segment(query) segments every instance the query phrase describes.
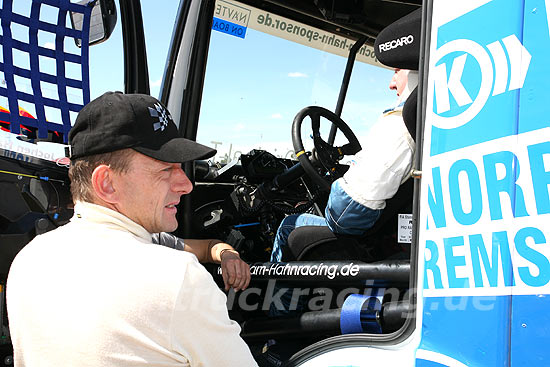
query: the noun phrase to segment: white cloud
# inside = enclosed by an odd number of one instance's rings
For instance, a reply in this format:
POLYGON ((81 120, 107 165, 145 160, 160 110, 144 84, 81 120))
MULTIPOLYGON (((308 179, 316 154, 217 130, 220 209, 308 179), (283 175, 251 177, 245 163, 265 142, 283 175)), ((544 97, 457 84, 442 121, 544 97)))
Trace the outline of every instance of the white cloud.
POLYGON ((282 119, 282 115, 279 113, 274 113, 276 114, 272 114, 271 117, 273 119, 282 119))
POLYGON ((48 42, 44 44, 44 47, 52 50, 55 50, 55 44, 51 42, 48 42))
POLYGON ((238 123, 234 126, 233 130, 238 132, 243 130, 245 129, 245 125, 242 123, 238 123))
POLYGON ((288 77, 295 78, 307 78, 308 76, 307 74, 299 72, 290 72, 292 73, 288 73, 288 77))
POLYGON ((154 81, 151 83, 151 87, 160 87, 162 82, 162 77, 158 79, 159 80, 154 81))

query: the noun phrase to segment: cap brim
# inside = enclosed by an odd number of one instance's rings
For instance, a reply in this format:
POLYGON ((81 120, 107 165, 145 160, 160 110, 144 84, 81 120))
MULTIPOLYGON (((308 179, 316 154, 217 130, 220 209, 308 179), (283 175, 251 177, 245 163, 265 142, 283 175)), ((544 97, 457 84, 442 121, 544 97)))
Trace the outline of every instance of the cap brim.
POLYGON ((183 163, 195 160, 208 159, 216 154, 216 150, 188 139, 182 138, 175 138, 165 143, 158 149, 154 149, 141 146, 135 146, 133 149, 152 158, 169 163, 183 163))

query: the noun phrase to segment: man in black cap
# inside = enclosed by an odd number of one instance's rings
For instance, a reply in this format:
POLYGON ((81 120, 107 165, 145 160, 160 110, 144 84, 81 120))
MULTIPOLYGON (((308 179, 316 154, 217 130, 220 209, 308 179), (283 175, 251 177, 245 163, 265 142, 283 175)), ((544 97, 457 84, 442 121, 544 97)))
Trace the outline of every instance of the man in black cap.
POLYGON ((250 279, 248 266, 229 245, 216 240, 184 240, 184 252, 154 244, 154 234, 174 231, 177 227, 176 208, 181 196, 192 191, 192 185, 181 168, 181 163, 211 157, 215 150, 180 137, 169 113, 159 101, 147 95, 129 95, 109 92, 91 102, 82 109, 69 135, 71 165, 69 173, 76 212, 70 223, 36 238, 18 254, 9 272, 7 289, 9 321, 16 365, 71 366, 94 366, 105 365, 128 366, 162 365, 171 366, 256 366, 247 346, 239 336, 240 327, 228 317, 225 296, 197 260, 221 262, 226 288, 245 289, 250 279))

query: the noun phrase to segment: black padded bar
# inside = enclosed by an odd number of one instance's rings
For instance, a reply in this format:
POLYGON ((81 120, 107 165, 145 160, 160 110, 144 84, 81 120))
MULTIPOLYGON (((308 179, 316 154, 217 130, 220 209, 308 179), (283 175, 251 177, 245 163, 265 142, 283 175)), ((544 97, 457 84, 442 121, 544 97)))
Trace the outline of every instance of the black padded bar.
MULTIPOLYGON (((335 111, 335 114, 340 117, 342 112, 344 103, 348 89, 356 55, 359 50, 364 44, 369 37, 365 36, 356 41, 356 42, 351 48, 349 53, 342 83, 335 111)), ((332 124, 327 142, 331 145, 333 145, 335 140, 337 129, 336 125, 332 124)))
POLYGON ((380 312, 380 318, 382 326, 384 332, 392 332, 397 330, 402 327, 406 320, 408 316, 412 316, 411 311, 410 303, 407 301, 399 301, 397 302, 388 302, 382 305, 382 309, 380 312))
POLYGON ((271 339, 276 339, 277 337, 294 338, 301 338, 308 335, 313 336, 325 333, 329 333, 335 335, 340 334, 340 321, 341 309, 334 309, 325 311, 317 311, 305 312, 299 316, 291 317, 278 317, 251 319, 245 322, 240 326, 242 327, 241 336, 244 340, 249 341, 271 339))
MULTIPOLYGON (((286 339, 306 337, 329 333, 335 335, 341 335, 340 326, 341 308, 322 311, 315 311, 305 312, 298 316, 284 317, 271 317, 252 319, 245 321, 242 325, 241 337, 247 341, 271 339, 277 339, 277 337, 283 337, 286 339)), ((408 301, 400 301, 396 302, 388 302, 382 305, 382 310, 377 312, 377 320, 381 325, 383 333, 388 333, 393 332, 402 327, 409 313, 410 308, 408 301)))

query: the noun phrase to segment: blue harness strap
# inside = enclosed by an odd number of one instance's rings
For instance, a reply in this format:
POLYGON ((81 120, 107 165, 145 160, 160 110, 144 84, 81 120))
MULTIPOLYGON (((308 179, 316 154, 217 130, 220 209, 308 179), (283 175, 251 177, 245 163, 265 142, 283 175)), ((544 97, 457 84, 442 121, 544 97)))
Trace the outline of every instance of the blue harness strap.
POLYGON ((8 98, 8 108, 11 113, 0 112, 0 119, 10 122, 10 132, 20 134, 20 125, 36 128, 40 139, 48 138, 48 132, 57 132, 62 134, 64 143, 68 141, 68 133, 72 127, 70 112, 79 112, 82 107, 90 101, 89 66, 89 29, 93 2, 83 5, 72 3, 68 0, 33 0, 29 17, 13 12, 13 0, 4 0, 0 12, 1 25, 3 33, 0 37, 0 42, 3 49, 3 59, 0 63, 0 69, 4 74, 5 86, 0 85, 0 95, 8 98), (52 24, 41 20, 40 15, 43 4, 58 9, 57 24, 52 24), (10 26, 15 23, 28 28, 28 44, 13 38, 10 26), (38 31, 55 34, 55 51, 38 44, 38 31), (66 27, 67 19, 71 12, 83 14, 83 26, 81 31, 66 27), (14 65, 13 49, 29 54, 29 69, 22 68, 14 65), (81 39, 80 55, 68 52, 63 49, 66 37, 81 39), (34 105, 36 113, 35 119, 19 115, 20 100, 34 105), (57 85, 58 99, 47 98, 42 91, 41 81, 57 85), (69 87, 80 90, 82 94, 82 104, 69 102, 67 88, 69 87), (80 80, 66 75, 66 62, 77 64, 80 68, 80 80), (15 76, 28 80, 31 86, 32 94, 16 89, 15 76), (55 59, 56 69, 46 72, 40 69, 40 58, 55 59), (62 121, 48 121, 46 114, 46 107, 58 110, 62 121))

